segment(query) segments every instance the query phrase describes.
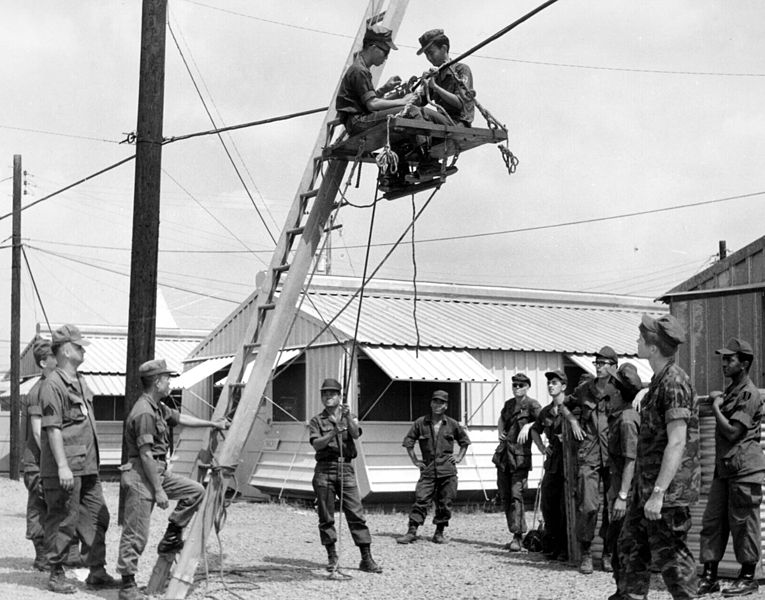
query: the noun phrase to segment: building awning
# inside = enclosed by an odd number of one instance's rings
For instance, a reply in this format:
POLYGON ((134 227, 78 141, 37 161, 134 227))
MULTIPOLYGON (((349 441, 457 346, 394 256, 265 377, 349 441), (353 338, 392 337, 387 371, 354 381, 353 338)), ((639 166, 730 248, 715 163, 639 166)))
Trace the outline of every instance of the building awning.
POLYGON ((233 356, 212 358, 198 364, 184 372, 179 376, 171 379, 171 389, 186 389, 202 381, 224 367, 229 366, 234 360, 233 356))
MULTIPOLYGON (((649 384, 653 375, 653 372, 647 360, 631 357, 624 357, 619 360, 619 365, 626 363, 631 363, 636 367, 638 375, 644 385, 649 384)), ((596 372, 593 362, 596 357, 592 354, 567 354, 567 357, 575 364, 588 373, 594 376, 596 372)))
POLYGON ((458 382, 475 383, 496 383, 500 380, 465 350, 421 349, 417 352, 409 348, 373 347, 363 346, 363 352, 394 381, 458 382))
MULTIPOLYGON (((34 385, 35 385, 40 378, 40 376, 34 376, 20 383, 19 388, 19 396, 26 396, 34 385)), ((10 397, 11 392, 10 387, 6 390, 4 390, 0 393, 0 397, 10 397)))
MULTIPOLYGON (((290 349, 286 350, 282 350, 278 356, 276 364, 274 368, 275 369, 291 361, 302 353, 303 353, 304 349, 290 349)), ((245 367, 242 379, 242 383, 246 383, 248 380, 254 367, 255 360, 251 360, 245 367)), ((215 382, 216 386, 221 385, 225 385, 227 381, 227 376, 215 382)))
POLYGON ((125 376, 114 374, 83 374, 83 378, 94 396, 125 396, 125 376))

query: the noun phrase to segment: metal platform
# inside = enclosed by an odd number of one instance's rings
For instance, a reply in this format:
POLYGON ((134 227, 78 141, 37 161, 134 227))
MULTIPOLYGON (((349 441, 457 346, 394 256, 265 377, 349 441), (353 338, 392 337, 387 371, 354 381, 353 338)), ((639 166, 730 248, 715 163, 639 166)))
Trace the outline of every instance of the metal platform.
MULTIPOLYGON (((506 141, 507 135, 503 130, 460 126, 444 126, 420 119, 410 119, 396 116, 390 122, 390 143, 392 147, 413 142, 416 136, 424 136, 429 139, 430 156, 437 159, 461 153, 487 143, 497 144, 506 141)), ((383 121, 366 131, 349 137, 345 137, 323 150, 323 159, 339 158, 351 161, 355 160, 360 148, 364 149, 359 160, 363 162, 375 162, 372 152, 381 148, 387 143, 387 122, 383 121)))

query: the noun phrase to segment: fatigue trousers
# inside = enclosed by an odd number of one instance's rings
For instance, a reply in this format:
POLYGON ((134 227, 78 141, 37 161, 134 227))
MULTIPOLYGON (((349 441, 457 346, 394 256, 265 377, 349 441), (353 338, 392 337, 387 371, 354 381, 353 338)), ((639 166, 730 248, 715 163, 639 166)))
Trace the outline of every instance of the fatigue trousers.
POLYGON ((577 512, 576 533, 578 542, 591 543, 594 537, 598 518, 598 512, 602 508, 601 522, 598 535, 605 540, 609 524, 608 505, 606 494, 609 484, 609 469, 605 467, 597 467, 581 464, 578 469, 576 497, 577 512))
POLYGON ((700 538, 700 562, 721 562, 730 536, 733 540, 733 545, 737 561, 742 564, 755 564, 760 562, 761 546, 760 505, 762 501, 762 482, 744 482, 733 479, 722 479, 714 478, 709 492, 707 504, 703 517, 700 538))
POLYGON ((458 478, 456 474, 439 477, 431 474, 421 473, 415 489, 415 501, 410 511, 409 522, 421 526, 424 522, 431 504, 435 503, 435 512, 433 520, 433 524, 437 525, 448 526, 452 513, 452 506, 457 493, 458 478))
POLYGON ((620 583, 623 579, 624 571, 622 567, 622 563, 620 559, 618 542, 624 522, 624 518, 618 519, 611 519, 608 526, 608 530, 604 542, 604 547, 603 554, 611 554, 611 565, 613 576, 617 586, 617 590, 623 591, 620 587, 620 583))
POLYGON ((653 554, 655 564, 659 567, 665 584, 669 592, 675 600, 685 600, 697 597, 698 580, 695 560, 687 545, 687 536, 691 526, 690 512, 688 507, 670 507, 662 509, 660 520, 647 520, 644 514, 644 504, 633 501, 628 507, 618 544, 620 555, 621 581, 616 585, 624 594, 628 594, 633 598, 644 598, 648 593, 651 574, 650 567, 653 554))
POLYGON ((39 471, 24 472, 24 483, 28 493, 26 513, 26 538, 33 541, 36 547, 44 542, 44 522, 47 512, 47 507, 42 486, 42 482, 39 471))
POLYGON ((526 486, 528 475, 528 470, 522 470, 510 471, 503 469, 497 469, 497 480, 499 488, 498 491, 502 499, 508 530, 512 535, 521 535, 527 531, 527 526, 524 513, 523 491, 526 486))
MULTIPOLYGON (((124 504, 123 525, 118 554, 117 569, 120 574, 125 575, 136 574, 138 566, 138 561, 146 546, 150 530, 151 513, 155 504, 153 487, 143 469, 141 459, 130 461, 131 468, 122 471, 121 486, 124 491, 124 504)), ((201 484, 168 471, 164 462, 157 461, 157 467, 162 488, 170 500, 178 500, 175 508, 169 517, 170 522, 182 528, 188 524, 204 498, 204 489, 201 484)))
POLYGON ((352 463, 339 463, 332 461, 326 462, 317 462, 312 482, 314 491, 316 495, 319 520, 319 530, 321 543, 326 546, 337 542, 337 536, 334 514, 336 497, 340 498, 342 493, 342 506, 353 541, 358 546, 371 544, 371 535, 367 525, 352 463))
POLYGON ((553 472, 545 471, 541 485, 541 498, 540 502, 542 515, 544 521, 543 552, 568 555, 565 505, 565 481, 562 467, 560 472, 553 472))
POLYGON ((65 561, 75 534, 79 535, 82 556, 85 563, 91 570, 99 569, 106 564, 105 547, 105 533, 109 526, 110 516, 104 498, 99 475, 74 476, 73 488, 67 492, 61 488, 58 477, 43 477, 43 487, 48 511, 44 521, 46 552, 49 563, 53 569, 61 566, 65 561))

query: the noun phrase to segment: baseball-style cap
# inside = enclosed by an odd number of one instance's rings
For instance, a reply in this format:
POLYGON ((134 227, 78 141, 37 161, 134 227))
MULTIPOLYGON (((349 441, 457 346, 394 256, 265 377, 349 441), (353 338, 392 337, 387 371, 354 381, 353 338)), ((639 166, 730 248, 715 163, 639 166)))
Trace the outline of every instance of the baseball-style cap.
POLYGON ((154 360, 146 361, 139 366, 139 373, 140 377, 148 377, 166 374, 177 377, 178 373, 168 368, 165 359, 156 359, 154 360))
POLYGON ((716 354, 725 356, 726 355, 731 355, 740 353, 754 357, 754 353, 751 345, 746 341, 739 338, 731 338, 727 343, 725 347, 715 351, 716 354))
POLYGON ((561 369, 554 370, 545 372, 545 376, 548 381, 554 379, 558 379, 563 383, 567 383, 567 378, 564 371, 561 369))
POLYGON ((74 325, 66 324, 52 332, 52 345, 59 346, 65 343, 70 342, 77 344, 81 346, 86 346, 90 344, 90 340, 83 337, 79 329, 74 325))
POLYGON ((512 376, 511 381, 514 383, 522 383, 526 385, 531 385, 531 381, 528 376, 523 373, 517 373, 512 376))
POLYGON ((320 391, 330 390, 335 391, 341 391, 342 387, 340 383, 335 379, 331 378, 327 378, 322 382, 321 386, 320 391))
POLYGON ((392 40, 392 30, 379 24, 378 24, 368 28, 367 29, 364 36, 364 41, 365 45, 370 43, 377 44, 383 44, 393 50, 399 50, 392 40))
POLYGON ((36 364, 38 364, 46 359, 53 354, 52 348, 50 340, 37 336, 33 342, 32 351, 36 364))
POLYGON ((674 315, 665 314, 655 319, 647 314, 642 314, 640 327, 657 334, 665 341, 672 346, 678 346, 686 341, 686 333, 683 327, 674 315))
POLYGON ((638 374, 637 369, 632 363, 624 363, 617 369, 610 366, 609 373, 619 387, 628 394, 630 401, 642 388, 642 382, 638 374))
POLYGON ((446 37, 443 29, 433 29, 427 31, 418 38, 421 47, 417 50, 416 54, 420 55, 426 51, 432 44, 442 37, 446 37))
POLYGON ((448 393, 445 391, 441 390, 437 390, 432 393, 432 395, 431 399, 443 402, 448 402, 448 393))
POLYGON ((614 349, 609 346, 603 346, 595 355, 595 359, 599 358, 610 361, 614 364, 618 364, 618 357, 614 349))

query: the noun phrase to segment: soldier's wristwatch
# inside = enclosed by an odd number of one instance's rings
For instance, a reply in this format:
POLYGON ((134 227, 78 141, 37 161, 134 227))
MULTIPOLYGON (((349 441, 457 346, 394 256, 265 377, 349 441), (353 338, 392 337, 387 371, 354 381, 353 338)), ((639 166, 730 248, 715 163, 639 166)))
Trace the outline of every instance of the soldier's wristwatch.
POLYGON ((654 494, 663 495, 665 491, 665 489, 660 487, 661 486, 656 485, 655 487, 654 485, 653 492, 654 494))
POLYGON ((626 501, 628 497, 628 494, 624 492, 620 491, 618 493, 618 498, 623 501, 626 501))

